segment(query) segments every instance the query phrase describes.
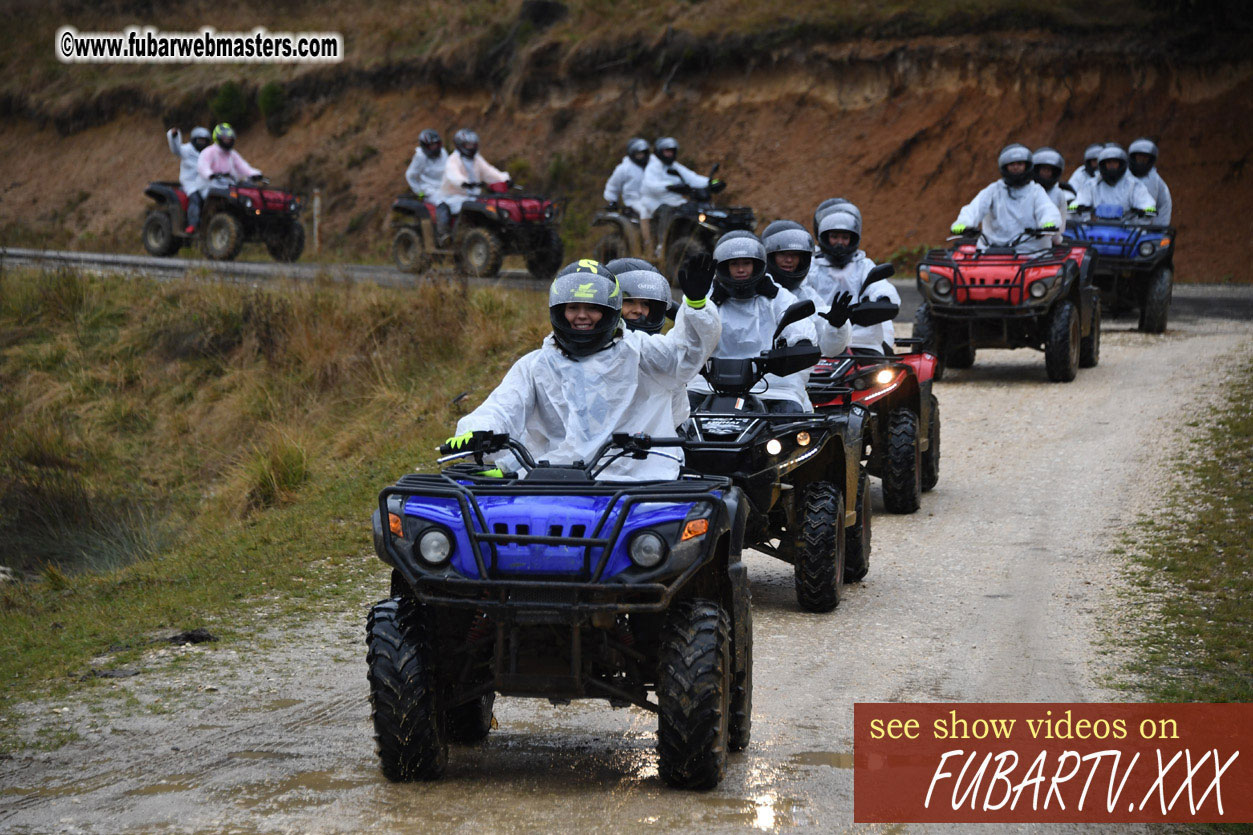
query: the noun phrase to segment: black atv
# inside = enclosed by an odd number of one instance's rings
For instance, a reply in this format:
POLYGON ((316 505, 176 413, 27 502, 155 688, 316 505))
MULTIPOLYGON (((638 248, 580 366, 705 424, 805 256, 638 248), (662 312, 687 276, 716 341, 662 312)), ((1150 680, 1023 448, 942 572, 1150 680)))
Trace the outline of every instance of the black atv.
POLYGON ((528 270, 534 278, 549 280, 563 264, 564 250, 559 231, 560 209, 558 203, 544 196, 521 193, 519 188, 500 182, 486 186, 486 193, 464 203, 459 214, 452 217, 451 240, 447 246, 438 246, 435 228, 436 205, 407 192, 393 203, 393 257, 399 269, 412 273, 423 272, 434 264, 451 260, 458 270, 472 277, 493 277, 499 274, 505 255, 523 255, 528 270))
POLYGON ((602 698, 614 706, 636 705, 658 715, 659 775, 680 788, 711 789, 724 775, 726 753, 747 747, 751 731, 752 629, 747 570, 740 560, 745 510, 741 492, 726 478, 685 475, 676 481, 609 482, 596 477, 619 456, 642 458, 682 441, 615 434, 587 465, 557 466, 535 462, 525 447, 505 435, 474 433, 469 450, 440 458, 441 465, 473 455, 478 463, 452 464, 439 474, 407 475, 381 492, 373 519, 374 550, 393 569, 391 597, 372 607, 367 624, 368 672, 373 722, 383 774, 393 781, 436 780, 446 768, 449 741, 475 742, 490 733, 495 694, 552 699, 602 698), (523 465, 524 476, 484 477, 483 455, 509 449, 523 465))
MULTIPOLYGON (((802 345, 772 349, 750 359, 711 359, 701 373, 713 389, 683 426, 687 467, 699 472, 730 477, 749 500, 745 543, 794 566, 797 603, 808 612, 832 611, 840 601, 844 582, 862 579, 867 570, 860 548, 853 564, 846 560, 848 538, 869 535, 869 502, 847 508, 845 496, 863 496, 865 475, 860 464, 866 410, 859 405, 833 413, 770 413, 753 390, 768 373, 783 376, 808 369, 821 359, 817 346, 802 345)), ((775 341, 786 326, 814 314, 812 300, 792 304, 776 329, 775 341)))
POLYGON ((198 242, 207 257, 214 260, 234 260, 246 242, 263 242, 274 260, 288 263, 297 261, 304 250, 305 232, 299 219, 301 200, 286 190, 267 188, 268 179, 258 177, 239 182, 226 175, 216 175, 212 180, 201 211, 199 227, 194 236, 185 233, 188 199, 178 182, 150 182, 144 193, 157 203, 148 211, 143 230, 143 244, 150 254, 162 257, 174 256, 182 247, 198 242))
MULTIPOLYGON (((750 207, 717 207, 713 202, 713 195, 725 189, 725 182, 715 181, 709 187, 694 189, 680 182, 669 188, 689 198, 687 202, 675 208, 666 227, 661 234, 661 254, 660 263, 665 274, 675 281, 680 266, 690 257, 702 252, 711 253, 717 240, 727 232, 735 230, 753 231, 756 224, 754 212, 750 207)), ((603 263, 622 257, 639 257, 652 262, 655 253, 645 252, 638 216, 633 212, 603 210, 594 217, 592 227, 605 227, 605 231, 593 248, 593 257, 603 263)), ((710 172, 711 179, 720 166, 715 164, 710 172)))

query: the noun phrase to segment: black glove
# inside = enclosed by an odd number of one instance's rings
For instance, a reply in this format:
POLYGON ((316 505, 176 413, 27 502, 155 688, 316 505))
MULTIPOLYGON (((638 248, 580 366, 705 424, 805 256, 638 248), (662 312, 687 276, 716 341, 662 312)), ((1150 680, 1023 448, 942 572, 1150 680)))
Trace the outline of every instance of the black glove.
POLYGON ((726 188, 726 182, 716 179, 712 179, 709 184, 708 189, 711 193, 719 193, 726 188))
POLYGON ((619 210, 619 205, 615 200, 606 204, 605 211, 616 212, 619 210))
POLYGON ((685 297, 692 302, 699 303, 695 306, 701 306, 706 298, 712 285, 714 274, 714 262, 711 255, 705 252, 700 252, 689 257, 678 271, 677 279, 685 297))
POLYGON ((249 179, 254 182, 258 182, 264 179, 263 175, 260 171, 258 173, 251 175, 249 179))
POLYGON ((893 319, 899 311, 899 305, 885 297, 870 301, 866 301, 854 306, 850 312, 849 317, 852 324, 860 326, 869 326, 881 323, 893 319))
POLYGON ((673 184, 665 186, 668 191, 680 194, 686 194, 691 191, 691 187, 685 184, 673 184))
POLYGON ((848 321, 853 305, 853 295, 848 291, 841 293, 837 293, 832 301, 830 310, 820 314, 825 319, 834 327, 838 328, 848 321))

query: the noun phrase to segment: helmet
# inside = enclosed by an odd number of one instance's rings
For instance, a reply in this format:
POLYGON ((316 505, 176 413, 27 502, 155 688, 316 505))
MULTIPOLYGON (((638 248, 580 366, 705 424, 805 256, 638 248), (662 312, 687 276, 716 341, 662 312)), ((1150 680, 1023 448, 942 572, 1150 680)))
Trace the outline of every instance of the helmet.
POLYGON ((478 151, 479 143, 479 138, 476 132, 472 130, 463 128, 458 130, 454 135, 454 148, 467 158, 472 159, 478 151))
POLYGON ((677 158, 678 142, 674 137, 663 137, 656 140, 653 147, 654 152, 659 159, 664 163, 668 165, 672 164, 677 158))
POLYGON ((857 251, 861 236, 861 222, 858 217, 841 207, 823 216, 819 226, 818 247, 833 265, 837 267, 846 266, 857 251), (833 245, 827 242, 827 234, 835 231, 847 232, 852 236, 848 245, 833 245))
POLYGON ((1130 156, 1129 167, 1131 173, 1137 177, 1147 176, 1153 168, 1158 158, 1158 149, 1155 143, 1147 138, 1141 137, 1130 144, 1128 151, 1130 156), (1149 156, 1147 163, 1137 163, 1135 157, 1140 154, 1144 154, 1149 156))
POLYGON ((225 150, 229 151, 233 148, 236 139, 236 135, 234 130, 229 123, 224 122, 217 125, 214 129, 212 135, 212 139, 225 150))
POLYGON ((813 228, 814 237, 818 236, 818 228, 822 218, 833 211, 838 207, 856 217, 859 223, 862 218, 859 208, 845 198, 836 197, 825 200, 819 204, 814 213, 813 228))
POLYGON ((1129 158, 1127 152, 1116 144, 1111 143, 1103 149, 1099 155, 1098 164, 1101 178, 1109 185, 1113 185, 1120 181, 1127 171, 1129 158))
POLYGON ((636 164, 642 167, 647 164, 649 156, 649 146, 645 139, 638 137, 632 137, 627 144, 627 155, 630 160, 636 164))
POLYGON ((1090 177, 1096 174, 1099 154, 1105 147, 1103 143, 1094 143, 1087 146, 1084 152, 1084 167, 1090 177))
POLYGON ((763 242, 767 255, 767 264, 770 275, 789 290, 795 290, 807 274, 812 260, 814 243, 811 235, 798 222, 787 220, 778 220, 767 226, 763 234, 763 242), (794 270, 785 270, 776 262, 776 255, 782 252, 796 253, 801 257, 794 270))
POLYGON ((669 281, 649 262, 636 258, 620 258, 609 262, 604 266, 617 277, 621 288, 622 299, 641 299, 648 302, 648 312, 643 319, 623 319, 624 324, 631 330, 638 330, 651 334, 659 333, 664 324, 667 310, 672 298, 669 281))
POLYGON ((756 294, 766 275, 766 252, 763 244, 756 236, 741 229, 721 236, 714 249, 713 258, 715 265, 715 281, 728 296, 735 298, 748 298, 756 294), (729 269, 729 261, 746 258, 756 262, 752 272, 748 277, 736 280, 732 278, 729 269))
POLYGON ((442 144, 440 136, 436 130, 428 128, 423 130, 419 136, 419 145, 421 149, 427 157, 433 159, 438 157, 442 149, 442 144))
POLYGON ((1062 175, 1065 163, 1061 153, 1048 146, 1043 146, 1035 151, 1032 157, 1033 174, 1036 181, 1047 191, 1053 188, 1057 183, 1062 175), (1053 168, 1053 173, 1044 172, 1042 168, 1053 168))
POLYGON ((621 317, 621 293, 617 279, 605 266, 591 259, 584 259, 567 265, 560 271, 550 286, 549 307, 554 340, 564 352, 574 357, 588 356, 607 347, 615 336, 621 317), (602 308, 602 317, 589 329, 576 329, 566 319, 565 306, 572 303, 587 304, 602 308))
POLYGON ((997 161, 1004 183, 1011 188, 1024 186, 1031 182, 1032 174, 1031 169, 1032 155, 1030 150, 1025 146, 1018 143, 1012 143, 1002 148, 997 161), (1008 164, 1022 162, 1026 164, 1024 171, 1020 174, 1011 174, 1008 170, 1008 164))
POLYGON ((191 145, 198 151, 203 151, 208 145, 212 144, 212 138, 208 129, 201 126, 197 126, 191 131, 190 138, 191 145))

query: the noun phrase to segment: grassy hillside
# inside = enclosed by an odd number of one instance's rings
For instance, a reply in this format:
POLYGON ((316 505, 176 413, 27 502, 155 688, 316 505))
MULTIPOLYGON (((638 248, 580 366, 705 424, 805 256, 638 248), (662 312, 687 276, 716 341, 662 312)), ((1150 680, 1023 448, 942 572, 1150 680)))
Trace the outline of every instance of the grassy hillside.
POLYGON ((25 579, 0 586, 0 625, 7 651, 0 654, 0 705, 39 684, 66 685, 83 675, 91 659, 113 648, 107 666, 141 650, 154 635, 206 625, 227 636, 249 628, 251 609, 261 605, 279 612, 331 600, 364 571, 385 572, 370 551, 369 516, 378 490, 433 455, 464 409, 451 403, 463 391, 477 404, 518 354, 537 345, 548 321, 539 297, 435 284, 404 292, 352 287, 254 289, 230 284, 156 284, 144 279, 92 278, 73 273, 4 273, 0 278, 0 474, 0 561, 25 579))

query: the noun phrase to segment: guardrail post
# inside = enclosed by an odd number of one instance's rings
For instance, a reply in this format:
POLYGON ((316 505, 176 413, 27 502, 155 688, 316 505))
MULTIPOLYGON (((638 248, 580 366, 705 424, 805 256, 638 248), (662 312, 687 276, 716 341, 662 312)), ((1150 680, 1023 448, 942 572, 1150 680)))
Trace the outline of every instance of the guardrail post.
POLYGON ((320 224, 321 202, 321 193, 320 189, 315 189, 313 195, 313 250, 315 254, 320 253, 320 224))

